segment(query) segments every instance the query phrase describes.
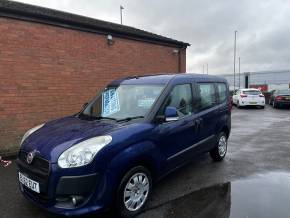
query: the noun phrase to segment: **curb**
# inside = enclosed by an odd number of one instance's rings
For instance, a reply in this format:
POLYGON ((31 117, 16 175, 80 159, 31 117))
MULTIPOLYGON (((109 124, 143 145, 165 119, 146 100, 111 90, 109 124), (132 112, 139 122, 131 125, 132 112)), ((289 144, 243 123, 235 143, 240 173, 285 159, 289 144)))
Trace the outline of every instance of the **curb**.
POLYGON ((5 152, 1 153, 0 151, 0 155, 2 158, 9 159, 16 159, 18 154, 18 151, 14 151, 10 152, 5 152))

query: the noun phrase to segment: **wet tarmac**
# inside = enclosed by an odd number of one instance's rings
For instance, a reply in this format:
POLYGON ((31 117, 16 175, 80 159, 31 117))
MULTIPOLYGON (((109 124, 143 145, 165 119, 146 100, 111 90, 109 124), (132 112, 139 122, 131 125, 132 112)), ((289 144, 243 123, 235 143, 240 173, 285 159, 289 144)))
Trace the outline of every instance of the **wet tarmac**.
POLYGON ((163 205, 157 209, 148 210, 139 217, 162 218, 196 218, 200 217, 233 218, 289 218, 290 214, 290 174, 285 172, 273 172, 268 174, 255 175, 249 178, 216 185, 198 190, 163 205))

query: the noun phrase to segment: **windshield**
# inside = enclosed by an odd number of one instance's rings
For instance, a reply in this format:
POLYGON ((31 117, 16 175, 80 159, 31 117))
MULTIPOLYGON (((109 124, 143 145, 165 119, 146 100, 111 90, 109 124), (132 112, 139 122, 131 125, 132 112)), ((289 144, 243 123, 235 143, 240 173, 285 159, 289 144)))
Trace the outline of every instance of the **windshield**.
POLYGON ((144 117, 148 111, 149 111, 164 87, 164 85, 121 85, 117 87, 108 87, 100 93, 100 95, 86 107, 82 114, 92 117, 99 118, 111 118, 119 120, 130 118, 144 117))
POLYGON ((257 95, 261 94, 261 92, 257 90, 250 90, 246 91, 243 91, 244 94, 251 95, 257 95))
POLYGON ((278 94, 283 95, 290 95, 290 89, 286 89, 284 90, 280 90, 279 89, 278 94))

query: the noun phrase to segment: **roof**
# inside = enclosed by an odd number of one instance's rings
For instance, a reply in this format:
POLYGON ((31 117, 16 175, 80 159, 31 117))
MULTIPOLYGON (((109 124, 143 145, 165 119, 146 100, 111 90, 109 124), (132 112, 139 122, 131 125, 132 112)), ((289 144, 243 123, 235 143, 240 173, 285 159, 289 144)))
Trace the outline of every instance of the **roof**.
POLYGON ((259 92, 259 89, 255 88, 242 88, 239 90, 244 91, 257 91, 258 90, 259 92))
POLYGON ((59 26, 66 28, 76 29, 84 31, 102 34, 110 34, 114 36, 125 38, 133 39, 158 44, 165 45, 175 47, 185 48, 191 44, 169 38, 149 32, 143 30, 128 26, 105 21, 91 18, 74 14, 32 5, 11 1, 4 1, 0 0, 0 17, 7 17, 17 19, 42 23, 59 26))
POLYGON ((172 74, 165 73, 163 74, 154 74, 137 76, 133 76, 127 77, 112 81, 109 85, 110 86, 117 86, 121 84, 150 84, 154 85, 161 84, 166 84, 172 80, 187 81, 189 80, 187 79, 194 79, 195 81, 202 82, 227 82, 224 78, 216 76, 211 75, 201 74, 184 73, 172 74))

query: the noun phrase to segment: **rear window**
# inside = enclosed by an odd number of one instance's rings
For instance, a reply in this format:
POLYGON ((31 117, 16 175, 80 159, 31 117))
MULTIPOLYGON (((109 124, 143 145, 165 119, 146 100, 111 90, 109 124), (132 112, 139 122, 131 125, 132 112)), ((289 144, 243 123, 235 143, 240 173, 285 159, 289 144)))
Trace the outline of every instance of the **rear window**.
POLYGON ((243 91, 243 94, 252 95, 257 95, 261 94, 261 92, 257 90, 250 90, 246 91, 243 91))

